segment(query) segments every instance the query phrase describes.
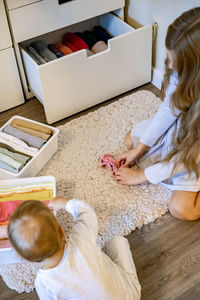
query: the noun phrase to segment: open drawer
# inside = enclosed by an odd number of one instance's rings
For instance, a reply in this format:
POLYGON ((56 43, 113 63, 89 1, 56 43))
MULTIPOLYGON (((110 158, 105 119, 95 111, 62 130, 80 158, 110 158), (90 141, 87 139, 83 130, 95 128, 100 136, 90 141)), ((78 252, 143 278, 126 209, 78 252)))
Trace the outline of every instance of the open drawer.
POLYGON ((101 102, 146 83, 151 81, 151 62, 152 40, 152 26, 146 26, 138 29, 134 29, 112 13, 108 13, 85 21, 27 41, 20 45, 25 70, 29 87, 32 92, 41 102, 44 106, 47 122, 52 123, 101 102), (42 65, 38 65, 26 51, 26 47, 34 40, 42 40, 48 43, 54 43, 62 39, 62 36, 69 31, 74 32, 88 30, 92 30, 94 25, 100 25, 110 33, 113 37, 108 40, 108 49, 97 54, 91 55, 84 49, 65 56, 42 65))

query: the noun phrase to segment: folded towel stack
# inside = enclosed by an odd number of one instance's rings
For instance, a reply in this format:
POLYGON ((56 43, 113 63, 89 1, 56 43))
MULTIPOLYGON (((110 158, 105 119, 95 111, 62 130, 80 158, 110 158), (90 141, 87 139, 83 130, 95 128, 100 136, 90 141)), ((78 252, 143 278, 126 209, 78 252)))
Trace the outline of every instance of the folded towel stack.
POLYGON ((48 181, 46 182, 36 183, 23 185, 3 186, 0 187, 0 239, 8 238, 7 237, 7 226, 11 215, 14 211, 18 205, 19 205, 24 201, 31 200, 35 200, 42 201, 46 204, 48 205, 50 200, 52 200, 53 196, 53 186, 52 182, 48 181))

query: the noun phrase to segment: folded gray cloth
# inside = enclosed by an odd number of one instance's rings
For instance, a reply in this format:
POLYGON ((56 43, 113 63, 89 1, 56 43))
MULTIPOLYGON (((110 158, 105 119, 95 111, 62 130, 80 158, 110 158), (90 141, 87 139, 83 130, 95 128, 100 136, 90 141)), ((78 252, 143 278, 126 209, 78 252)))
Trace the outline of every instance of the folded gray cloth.
POLYGON ((40 65, 41 64, 47 63, 46 62, 39 54, 33 47, 29 46, 28 48, 27 46, 27 49, 32 58, 40 65))
POLYGON ((10 157, 16 161, 20 162, 23 166, 24 165, 30 160, 30 157, 27 156, 23 154, 23 155, 9 150, 0 146, 0 153, 4 154, 10 157))
POLYGON ((45 59, 45 61, 49 62, 50 61, 57 59, 57 57, 53 52, 49 50, 48 45, 43 41, 35 41, 30 44, 31 47, 35 48, 35 49, 39 54, 41 56, 45 59))
POLYGON ((3 129, 3 132, 15 137, 16 137, 22 140, 30 146, 33 147, 40 149, 42 146, 42 145, 46 143, 46 140, 43 139, 35 136, 33 136, 22 131, 17 129, 10 125, 6 125, 3 129))

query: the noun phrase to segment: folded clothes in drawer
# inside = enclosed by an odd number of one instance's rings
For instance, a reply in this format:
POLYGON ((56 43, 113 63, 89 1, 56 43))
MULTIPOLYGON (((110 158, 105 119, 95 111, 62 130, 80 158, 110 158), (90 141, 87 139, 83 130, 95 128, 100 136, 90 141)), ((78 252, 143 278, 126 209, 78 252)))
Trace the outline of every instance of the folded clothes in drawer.
POLYGON ((21 262, 22 260, 11 246, 8 238, 7 231, 7 227, 9 220, 10 216, 14 211, 18 205, 19 205, 24 201, 31 200, 35 200, 42 201, 48 205, 49 201, 56 195, 56 189, 55 178, 52 176, 40 176, 42 177, 24 178, 20 179, 4 180, 0 180, 0 264, 12 263, 21 262))
POLYGON ((33 59, 40 65, 45 63, 81 50, 83 49, 87 49, 91 50, 91 55, 99 53, 103 51, 107 50, 108 46, 107 45, 108 40, 112 38, 112 37, 103 27, 99 26, 94 26, 93 31, 87 30, 83 32, 78 32, 74 33, 70 32, 65 33, 61 41, 56 42, 54 45, 45 43, 45 41, 37 40, 33 42, 26 48, 33 59))
POLYGON ((28 176, 35 176, 53 154, 57 151, 57 139, 58 129, 51 127, 17 116, 15 116, 10 120, 1 128, 0 133, 0 179, 3 179, 11 177, 23 177, 25 173, 27 177, 28 176))

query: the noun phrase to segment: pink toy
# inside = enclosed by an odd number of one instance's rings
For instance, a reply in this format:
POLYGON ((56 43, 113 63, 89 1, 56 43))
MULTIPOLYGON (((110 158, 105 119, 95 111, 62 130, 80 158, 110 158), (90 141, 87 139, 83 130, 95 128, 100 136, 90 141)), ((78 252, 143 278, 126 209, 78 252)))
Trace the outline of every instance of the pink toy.
POLYGON ((120 167, 119 162, 117 162, 117 161, 112 155, 108 154, 105 154, 101 156, 99 164, 100 167, 104 167, 104 166, 108 168, 111 172, 113 176, 114 175, 116 170, 120 167))

